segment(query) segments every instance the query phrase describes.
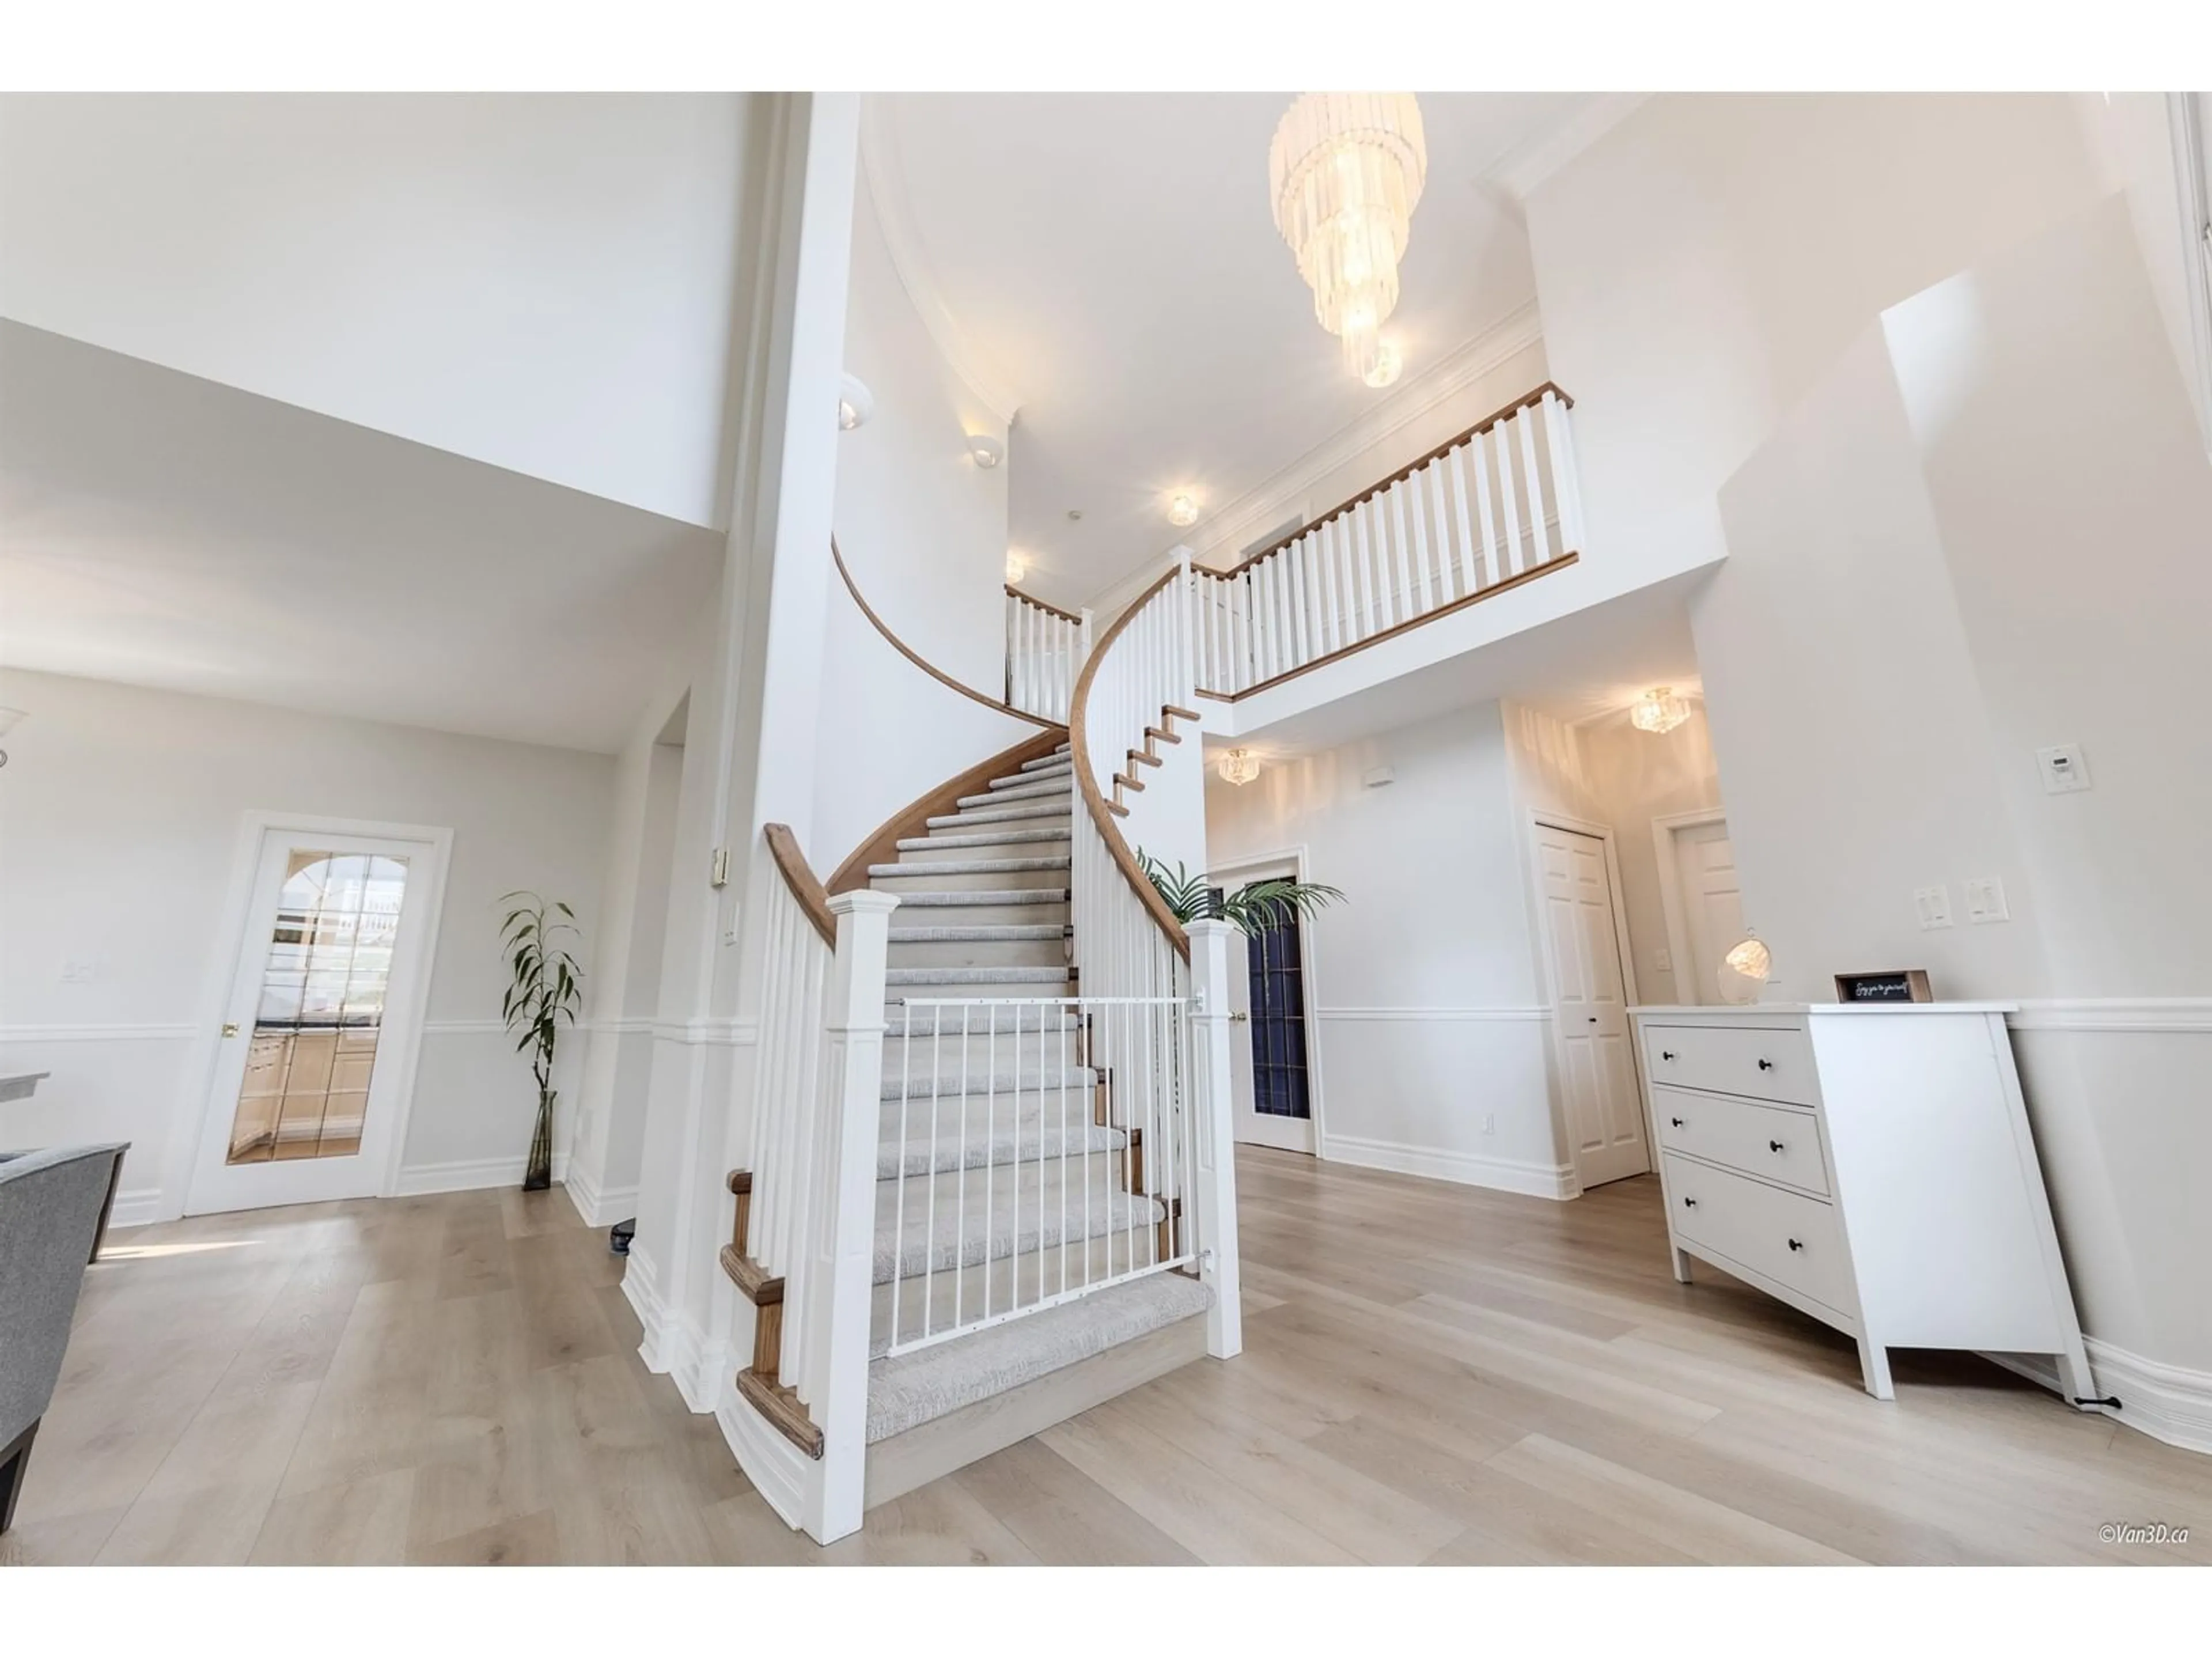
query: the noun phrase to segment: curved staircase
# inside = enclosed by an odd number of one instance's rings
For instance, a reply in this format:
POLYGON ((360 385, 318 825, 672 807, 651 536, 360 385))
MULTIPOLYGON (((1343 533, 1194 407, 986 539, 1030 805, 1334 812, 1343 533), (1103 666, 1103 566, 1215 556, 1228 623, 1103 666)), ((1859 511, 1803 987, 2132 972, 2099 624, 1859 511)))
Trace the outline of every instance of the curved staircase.
MULTIPOLYGON (((1001 773, 896 841, 896 860, 864 866, 867 887, 899 901, 888 927, 868 1353, 865 1503, 884 1501, 1206 1353, 1212 1291, 1188 1271, 1164 1270, 1085 1288, 1172 1260, 1171 1206, 1146 1190, 1143 1127, 1126 1121, 1109 1072, 1091 1063, 1091 1018, 1078 1001, 1070 901, 1071 840, 1078 803, 1068 745, 1031 743, 1001 773)), ((757 1310, 756 1364, 739 1378, 740 1392, 809 1455, 821 1456, 822 1437, 780 1376, 781 1279, 767 1279, 744 1254, 750 1180, 738 1172, 736 1229, 723 1268, 757 1310)))

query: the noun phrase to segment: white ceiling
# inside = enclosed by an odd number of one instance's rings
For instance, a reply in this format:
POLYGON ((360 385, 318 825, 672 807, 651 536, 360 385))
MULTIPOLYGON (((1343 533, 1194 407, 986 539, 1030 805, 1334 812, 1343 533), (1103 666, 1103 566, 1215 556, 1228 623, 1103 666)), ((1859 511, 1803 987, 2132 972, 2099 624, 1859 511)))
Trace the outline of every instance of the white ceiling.
POLYGON ((665 653, 714 593, 724 538, 711 532, 0 319, 0 660, 12 665, 504 738, 605 751, 618 750, 662 676, 665 653))
MULTIPOLYGON (((1169 495, 1188 487, 1206 507, 1224 507, 1389 397, 1346 374, 1271 218, 1267 185, 1267 144, 1291 94, 896 94, 869 98, 864 140, 872 182, 895 254, 923 313, 947 319, 978 389, 1020 406, 1010 456, 1012 543, 1036 560, 1036 586, 1062 599, 1087 599, 1177 542, 1205 531, 1176 532, 1164 518, 1169 495)), ((1534 296, 1526 233, 1498 169, 1587 115, 1595 99, 1583 94, 1420 94, 1431 167, 1401 274, 1402 300, 1386 332, 1402 343, 1407 385, 1450 350, 1494 327, 1534 296)))

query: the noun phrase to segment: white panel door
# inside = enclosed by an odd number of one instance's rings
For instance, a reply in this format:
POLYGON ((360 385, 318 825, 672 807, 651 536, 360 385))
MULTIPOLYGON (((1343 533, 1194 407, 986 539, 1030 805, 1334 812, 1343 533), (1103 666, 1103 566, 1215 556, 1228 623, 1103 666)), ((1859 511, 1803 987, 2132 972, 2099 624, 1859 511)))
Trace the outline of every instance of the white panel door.
POLYGON ((435 842, 272 827, 263 830, 186 1206, 192 1214, 375 1195, 385 1190, 393 1169, 419 1023, 420 988, 428 974, 444 850, 435 842))
POLYGON ((1717 821, 1678 829, 1674 836, 1678 886, 1692 960, 1680 989, 1688 993, 1681 1000, 1701 1005, 1725 1004, 1729 1000, 1721 991, 1724 977, 1731 982, 1739 978, 1723 962, 1726 952, 1745 937, 1740 889, 1727 824, 1717 821))
POLYGON ((1580 1184, 1585 1188, 1648 1171, 1651 1168, 1634 1065, 1612 891, 1603 843, 1598 837, 1541 824, 1537 832, 1545 926, 1551 967, 1555 1028, 1570 1140, 1580 1184))

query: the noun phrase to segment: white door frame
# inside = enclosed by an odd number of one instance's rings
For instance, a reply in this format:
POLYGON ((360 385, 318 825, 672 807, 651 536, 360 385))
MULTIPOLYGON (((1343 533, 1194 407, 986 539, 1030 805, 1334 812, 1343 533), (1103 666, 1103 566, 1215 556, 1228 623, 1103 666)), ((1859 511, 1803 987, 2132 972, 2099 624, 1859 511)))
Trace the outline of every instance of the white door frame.
MULTIPOLYGON (((1528 820, 1525 873, 1531 905, 1530 916, 1538 946, 1545 1003, 1548 1010, 1553 1073, 1562 1088, 1566 1073, 1564 1023, 1559 1001, 1559 976, 1548 928, 1544 923, 1545 899, 1540 831, 1546 827, 1587 836, 1601 842, 1627 1008, 1640 1004, 1613 827, 1550 808, 1531 808, 1528 820)), ((1657 1142, 1644 1106, 1650 1095, 1642 1060, 1631 1024, 1632 1040, 1627 1044, 1638 1095, 1638 1109, 1644 1117, 1647 1153, 1654 1170, 1657 1169, 1657 1142)), ((1567 1126, 1565 1101, 1555 1090, 1551 1103, 1556 1127, 1565 1135, 1567 1126)), ((1581 1190, 1579 1165, 1576 1166, 1577 1196, 1581 1190)))
POLYGON ((1727 822, 1727 814, 1723 806, 1654 817, 1652 830, 1672 975, 1678 1003, 1705 1004, 1704 995, 1682 996, 1686 969, 1681 965, 1691 959, 1691 946, 1679 876, 1678 831, 1727 822))
MULTIPOLYGON (((1319 1012, 1321 1000, 1315 971, 1311 931, 1302 917, 1299 933, 1301 949, 1301 981, 1304 994, 1309 1103, 1314 1144, 1313 1156, 1318 1160, 1326 1158, 1323 1066, 1319 1012)), ((1309 859, 1304 843, 1293 847, 1210 863, 1206 878, 1209 885, 1228 886, 1224 878, 1239 874, 1248 879, 1253 872, 1288 866, 1293 880, 1305 881, 1309 859)))
POLYGON ((221 1051, 221 1028, 231 998, 254 906, 254 883, 265 838, 270 834, 351 836, 420 842, 427 848, 420 896, 425 935, 421 971, 405 1001, 405 1037, 389 1058, 396 1067, 395 1118, 384 1170, 377 1172, 379 1196, 395 1196, 413 1104, 420 1047, 434 969, 453 832, 451 828, 249 809, 240 814, 222 924, 212 944, 192 1063, 185 1068, 188 1091, 175 1110, 198 1114, 193 1130, 171 1138, 182 1154, 173 1154, 166 1174, 163 1215, 182 1216, 216 1117, 210 1100, 221 1051))

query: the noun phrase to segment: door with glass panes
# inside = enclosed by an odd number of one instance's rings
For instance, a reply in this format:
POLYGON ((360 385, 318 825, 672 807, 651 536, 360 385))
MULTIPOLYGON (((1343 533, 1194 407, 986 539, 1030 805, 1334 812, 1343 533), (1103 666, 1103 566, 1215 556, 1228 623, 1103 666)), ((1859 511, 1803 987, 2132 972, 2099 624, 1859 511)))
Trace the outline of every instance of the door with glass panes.
MULTIPOLYGON (((1232 962, 1230 985, 1233 1121, 1236 1140, 1311 1154, 1316 1151, 1313 1109, 1314 1070, 1306 997, 1306 946, 1299 919, 1292 916, 1283 926, 1256 937, 1241 939, 1243 963, 1232 962)), ((1296 866, 1286 862, 1279 868, 1240 869, 1234 878, 1238 888, 1261 878, 1296 877, 1296 866)))
POLYGON ((443 842, 269 827, 261 831, 240 949, 220 1028, 200 1143, 186 1208, 198 1213, 374 1195, 386 1190, 393 1170, 419 1026, 419 987, 427 971, 443 842))

